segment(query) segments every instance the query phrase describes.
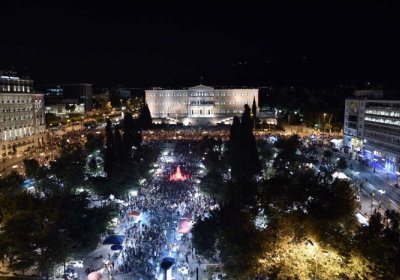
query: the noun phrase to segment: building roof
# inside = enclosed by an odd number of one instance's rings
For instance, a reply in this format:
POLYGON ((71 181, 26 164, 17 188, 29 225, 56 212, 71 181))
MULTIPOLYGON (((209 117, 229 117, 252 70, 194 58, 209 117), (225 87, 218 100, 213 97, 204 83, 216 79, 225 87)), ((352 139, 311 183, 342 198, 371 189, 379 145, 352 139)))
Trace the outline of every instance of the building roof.
POLYGON ((193 87, 190 87, 189 90, 193 90, 198 91, 198 90, 211 91, 215 89, 212 87, 206 86, 201 84, 193 87))

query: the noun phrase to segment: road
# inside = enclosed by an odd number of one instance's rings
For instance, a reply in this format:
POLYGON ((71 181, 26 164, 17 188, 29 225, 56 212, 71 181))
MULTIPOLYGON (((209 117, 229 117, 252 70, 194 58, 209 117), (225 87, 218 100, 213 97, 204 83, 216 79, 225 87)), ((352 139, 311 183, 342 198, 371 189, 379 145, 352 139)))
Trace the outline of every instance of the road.
MULTIPOLYGON (((398 209, 400 202, 400 189, 394 186, 397 182, 397 174, 389 173, 385 170, 378 170, 374 173, 373 169, 364 165, 358 161, 347 158, 348 164, 348 168, 343 171, 356 185, 356 187, 363 195, 359 197, 367 197, 371 202, 371 195, 373 196, 372 200, 375 205, 374 208, 380 208, 384 210, 389 209, 398 209)), ((335 157, 343 156, 343 154, 335 153, 335 157)))

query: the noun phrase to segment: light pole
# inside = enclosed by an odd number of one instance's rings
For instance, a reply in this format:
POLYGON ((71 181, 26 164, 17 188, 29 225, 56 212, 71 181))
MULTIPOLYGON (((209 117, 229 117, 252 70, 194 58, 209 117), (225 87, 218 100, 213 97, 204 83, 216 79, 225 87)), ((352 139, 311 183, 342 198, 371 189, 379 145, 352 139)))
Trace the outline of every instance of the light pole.
POLYGON ((373 199, 375 195, 375 192, 372 192, 371 195, 371 208, 370 215, 372 215, 373 207, 373 199))
POLYGON ((325 112, 323 115, 323 141, 325 138, 325 118, 327 114, 325 112))
POLYGON ((312 249, 314 253, 314 260, 315 264, 314 273, 314 280, 318 279, 317 278, 317 255, 318 249, 317 245, 312 242, 311 240, 307 240, 307 246, 311 248, 312 248, 312 249))
POLYGON ((317 278, 318 260, 318 258, 322 257, 320 253, 321 253, 326 256, 328 256, 330 255, 329 251, 323 250, 314 242, 314 244, 311 240, 307 240, 307 246, 308 246, 313 249, 314 255, 315 268, 314 269, 314 280, 318 279, 317 278))

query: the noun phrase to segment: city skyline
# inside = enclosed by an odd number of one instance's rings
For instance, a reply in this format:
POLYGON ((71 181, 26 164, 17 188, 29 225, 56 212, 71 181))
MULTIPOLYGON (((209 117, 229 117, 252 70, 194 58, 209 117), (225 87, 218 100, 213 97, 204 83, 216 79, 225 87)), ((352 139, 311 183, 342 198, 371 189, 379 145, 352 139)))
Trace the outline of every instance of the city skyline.
POLYGON ((211 5, 204 4, 195 6, 174 4, 153 5, 117 3, 111 6, 87 1, 80 3, 72 1, 53 3, 49 1, 31 2, 18 0, 3 5, 1 15, 5 22, 13 22, 2 32, 5 39, 0 47, 1 68, 15 70, 31 76, 37 83, 80 82, 89 82, 102 86, 117 84, 141 87, 161 86, 166 87, 187 87, 199 82, 200 76, 204 76, 204 83, 209 85, 256 86, 274 85, 327 86, 371 81, 377 83, 392 83, 397 81, 395 70, 400 61, 399 46, 395 36, 400 24, 396 16, 397 7, 387 0, 382 2, 366 1, 361 5, 345 3, 325 4, 312 3, 302 4, 286 3, 248 6, 215 4, 211 5))

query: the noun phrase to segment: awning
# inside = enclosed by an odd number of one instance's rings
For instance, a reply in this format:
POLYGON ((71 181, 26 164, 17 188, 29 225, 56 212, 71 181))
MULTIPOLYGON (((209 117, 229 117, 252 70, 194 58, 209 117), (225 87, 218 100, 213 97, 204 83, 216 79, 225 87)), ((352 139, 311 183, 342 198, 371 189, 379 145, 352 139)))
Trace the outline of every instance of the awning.
POLYGON ((128 212, 127 215, 129 217, 139 217, 141 214, 141 212, 137 211, 130 211, 132 212, 128 212))
POLYGON ((102 279, 102 274, 100 272, 96 271, 91 273, 88 276, 88 280, 98 280, 102 279))
POLYGON ((185 234, 189 232, 191 230, 192 224, 190 220, 186 218, 182 218, 179 220, 178 233, 185 234))
POLYGON ((114 244, 111 246, 111 250, 115 251, 122 250, 123 249, 122 245, 118 244, 114 244))

